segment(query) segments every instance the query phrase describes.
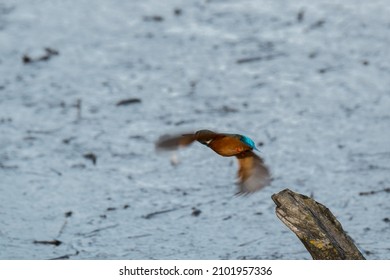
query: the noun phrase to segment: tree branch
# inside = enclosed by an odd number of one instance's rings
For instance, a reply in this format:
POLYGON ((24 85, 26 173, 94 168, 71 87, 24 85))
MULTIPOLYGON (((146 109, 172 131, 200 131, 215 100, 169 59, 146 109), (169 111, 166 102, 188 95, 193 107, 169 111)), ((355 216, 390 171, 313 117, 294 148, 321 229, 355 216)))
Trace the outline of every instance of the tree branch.
POLYGON ((365 259, 364 257, 354 244, 352 239, 345 233, 340 223, 327 207, 304 195, 299 194, 285 188, 285 190, 271 196, 276 205, 276 216, 294 232, 304 245, 311 255, 313 259, 320 260, 360 260, 365 259))

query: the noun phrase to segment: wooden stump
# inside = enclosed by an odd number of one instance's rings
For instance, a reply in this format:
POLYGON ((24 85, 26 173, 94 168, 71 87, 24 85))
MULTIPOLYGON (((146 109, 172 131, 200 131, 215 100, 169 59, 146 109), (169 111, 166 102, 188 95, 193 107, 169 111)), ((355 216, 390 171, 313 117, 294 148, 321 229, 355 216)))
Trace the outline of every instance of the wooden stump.
POLYGON ((354 244, 352 240, 344 231, 340 223, 330 211, 330 210, 323 205, 308 197, 294 192, 286 188, 285 190, 271 196, 276 205, 276 215, 281 221, 295 233, 315 260, 361 260, 365 259, 364 257, 354 244))

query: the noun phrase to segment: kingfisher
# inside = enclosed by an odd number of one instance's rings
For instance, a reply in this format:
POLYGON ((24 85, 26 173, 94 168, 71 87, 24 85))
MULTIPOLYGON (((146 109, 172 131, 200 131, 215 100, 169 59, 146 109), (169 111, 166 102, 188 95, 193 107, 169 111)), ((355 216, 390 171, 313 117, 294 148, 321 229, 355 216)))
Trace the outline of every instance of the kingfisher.
POLYGON ((208 130, 200 130, 193 133, 183 134, 171 136, 162 136, 156 143, 156 148, 159 150, 176 150, 177 148, 189 146, 191 144, 196 141, 212 149, 213 151, 222 156, 227 157, 235 156, 237 158, 239 166, 237 177, 238 177, 238 185, 239 189, 237 193, 238 195, 245 194, 249 194, 259 190, 270 184, 271 180, 271 175, 269 169, 264 163, 263 159, 254 153, 253 149, 258 151, 253 140, 246 136, 238 134, 219 133, 208 130))

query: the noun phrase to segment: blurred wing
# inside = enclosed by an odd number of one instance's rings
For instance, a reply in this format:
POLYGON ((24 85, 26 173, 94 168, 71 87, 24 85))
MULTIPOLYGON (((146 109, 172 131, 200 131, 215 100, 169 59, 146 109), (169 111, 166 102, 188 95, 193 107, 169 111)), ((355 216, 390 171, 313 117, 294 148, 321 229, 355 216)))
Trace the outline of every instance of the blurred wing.
POLYGON ((196 139, 194 134, 182 134, 184 135, 168 136, 162 136, 156 143, 156 149, 161 150, 175 150, 181 147, 184 147, 189 145, 193 143, 196 139))
POLYGON ((217 133, 209 130, 200 130, 196 132, 194 136, 198 142, 199 142, 207 146, 211 147, 210 145, 217 136, 221 135, 217 133))
POLYGON ((259 190, 270 184, 271 180, 271 175, 267 166, 266 166, 261 158, 251 151, 246 151, 236 156, 238 160, 239 165, 238 176, 239 180, 238 184, 239 186, 239 190, 237 194, 246 194, 254 192, 259 190))

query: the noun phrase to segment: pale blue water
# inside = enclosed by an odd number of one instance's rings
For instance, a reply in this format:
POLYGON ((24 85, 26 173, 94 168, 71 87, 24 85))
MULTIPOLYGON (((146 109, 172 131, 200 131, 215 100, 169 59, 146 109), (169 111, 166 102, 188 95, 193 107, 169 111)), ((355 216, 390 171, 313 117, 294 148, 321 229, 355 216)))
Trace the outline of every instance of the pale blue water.
POLYGON ((271 195, 286 188, 311 196, 331 209, 368 259, 388 259, 390 255, 389 192, 384 191, 367 195, 358 193, 384 190, 390 187, 390 109, 389 5, 386 0, 366 1, 215 1, 1 1, 0 10, 0 259, 47 259, 65 256, 76 259, 311 259, 297 238, 276 217, 271 195), (204 129, 247 135, 255 142, 275 178, 272 185, 251 196, 234 197, 236 168, 235 160, 222 158, 199 145, 180 151, 170 165, 170 155, 155 154, 154 143, 160 135, 204 129), (61 240, 60 246, 33 244, 33 240, 61 240), (142 101, 120 106, 117 102, 136 97, 142 101), (45 61, 46 47, 60 52, 45 61), (21 62, 24 56, 34 60, 45 60, 28 64, 21 62))

